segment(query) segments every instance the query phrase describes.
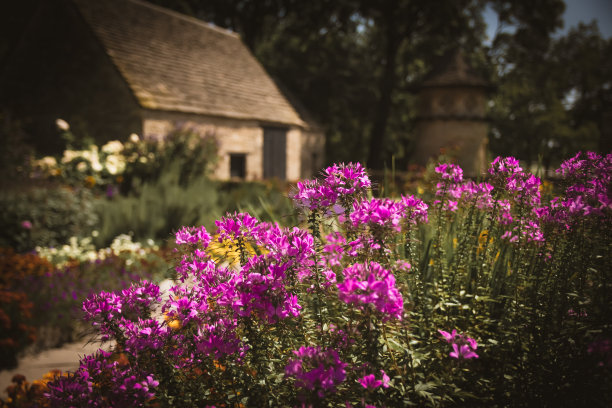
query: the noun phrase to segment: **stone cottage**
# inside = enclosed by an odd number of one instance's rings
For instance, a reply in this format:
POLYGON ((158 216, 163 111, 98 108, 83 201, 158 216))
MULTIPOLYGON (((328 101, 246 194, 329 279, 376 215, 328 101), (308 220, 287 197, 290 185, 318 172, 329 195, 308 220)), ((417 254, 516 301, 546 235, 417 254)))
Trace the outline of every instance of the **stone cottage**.
POLYGON ((29 119, 25 122, 30 132, 44 136, 34 141, 41 152, 52 152, 59 145, 53 125, 56 118, 67 119, 76 133, 85 133, 101 143, 113 139, 126 139, 129 134, 136 133, 146 138, 162 138, 177 126, 188 126, 204 133, 214 135, 218 143, 219 163, 214 175, 220 179, 236 178, 249 180, 272 178, 294 180, 310 176, 322 166, 325 136, 284 94, 236 34, 184 15, 138 0, 36 0, 22 33, 12 46, 5 63, 0 69, 0 108, 8 108, 17 115, 29 119))

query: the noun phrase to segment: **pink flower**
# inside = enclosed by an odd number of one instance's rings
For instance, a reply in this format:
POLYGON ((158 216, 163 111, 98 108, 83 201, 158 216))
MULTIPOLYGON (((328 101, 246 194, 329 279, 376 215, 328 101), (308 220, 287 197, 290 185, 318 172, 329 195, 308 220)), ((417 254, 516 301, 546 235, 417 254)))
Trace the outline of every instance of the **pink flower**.
POLYGON ((21 222, 21 227, 28 230, 32 228, 32 223, 30 221, 26 220, 25 220, 21 222))
POLYGON ((370 374, 363 377, 358 380, 363 387, 367 389, 373 389, 377 388, 381 386, 384 388, 388 388, 390 379, 386 374, 384 370, 379 370, 382 374, 382 380, 377 380, 374 374, 370 374))
POLYGON ((452 343, 456 337, 457 335, 457 331, 455 330, 451 331, 453 332, 451 333, 445 331, 439 330, 438 331, 444 338, 448 343, 452 343))
POLYGON ((474 352, 473 352, 467 344, 461 345, 454 343, 453 342, 452 346, 454 351, 449 353, 449 356, 455 358, 459 359, 463 359, 478 358, 479 356, 474 352))
POLYGON ((382 381, 378 380, 376 380, 374 374, 370 374, 363 377, 358 380, 363 387, 367 389, 373 389, 377 388, 382 385, 382 381))
POLYGON ((477 343, 475 339, 471 338, 464 334, 458 334, 456 330, 454 330, 450 333, 442 330, 437 330, 442 336, 447 343, 451 344, 453 351, 449 353, 450 357, 458 359, 465 359, 478 358, 479 356, 473 351, 477 349, 477 343))
POLYGON ((354 304, 361 308, 367 305, 371 305, 381 314, 384 321, 395 319, 401 320, 403 313, 403 299, 401 294, 395 285, 395 277, 390 271, 385 269, 379 264, 374 262, 363 264, 355 264, 344 269, 343 273, 344 277, 344 281, 337 285, 339 299, 348 304, 354 304))

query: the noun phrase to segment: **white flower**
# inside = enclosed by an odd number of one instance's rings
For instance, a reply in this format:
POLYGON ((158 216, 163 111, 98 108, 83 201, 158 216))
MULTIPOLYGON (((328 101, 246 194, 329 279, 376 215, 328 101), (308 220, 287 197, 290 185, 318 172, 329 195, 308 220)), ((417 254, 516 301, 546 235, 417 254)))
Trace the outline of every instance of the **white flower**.
POLYGON ((110 141, 103 146, 102 147, 102 152, 109 154, 115 154, 119 153, 124 149, 123 144, 119 141, 114 140, 116 141, 110 141))
POLYGON ((83 172, 87 170, 87 164, 84 162, 79 162, 77 165, 76 169, 81 172, 83 172))
POLYGON ((40 168, 45 169, 52 169, 57 167, 57 161, 54 157, 48 156, 47 156, 35 162, 35 165, 40 168))
POLYGON ((75 159, 81 157, 82 155, 82 151, 65 150, 63 156, 61 160, 62 163, 68 163, 75 159))
POLYGON ((58 129, 64 131, 68 131, 70 128, 69 123, 64 120, 60 118, 56 119, 55 123, 58 129))
POLYGON ((108 172, 113 175, 119 174, 124 172, 126 166, 125 161, 122 156, 114 155, 109 155, 106 159, 105 166, 108 172))
POLYGON ((103 167, 99 159, 98 150, 97 146, 93 145, 89 148, 92 150, 88 151, 84 151, 83 153, 83 157, 90 161, 91 165, 91 167, 95 172, 99 172, 102 171, 103 167))
POLYGON ((96 155, 92 157, 91 164, 91 168, 96 172, 98 172, 102 171, 103 167, 99 160, 97 153, 96 155))
POLYGON ((138 141, 140 140, 138 135, 134 133, 132 133, 129 137, 129 141, 135 144, 136 143, 140 142, 138 141))

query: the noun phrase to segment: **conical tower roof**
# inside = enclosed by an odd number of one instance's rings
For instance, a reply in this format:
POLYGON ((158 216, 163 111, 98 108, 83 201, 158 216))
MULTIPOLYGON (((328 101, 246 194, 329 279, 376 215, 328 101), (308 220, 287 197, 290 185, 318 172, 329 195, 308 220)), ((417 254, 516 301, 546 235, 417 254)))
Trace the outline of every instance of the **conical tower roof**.
POLYGON ((477 73, 467 62, 462 49, 456 49, 444 55, 420 84, 415 87, 417 89, 437 87, 478 87, 491 89, 492 85, 484 78, 477 73))

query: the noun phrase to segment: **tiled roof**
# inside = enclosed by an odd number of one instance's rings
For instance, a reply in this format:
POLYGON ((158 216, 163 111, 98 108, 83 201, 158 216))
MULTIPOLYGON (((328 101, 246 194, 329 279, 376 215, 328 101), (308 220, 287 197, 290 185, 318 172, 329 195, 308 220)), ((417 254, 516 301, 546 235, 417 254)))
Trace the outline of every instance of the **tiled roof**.
POLYGON ((237 34, 210 25, 202 21, 138 0, 73 0, 83 17, 101 43, 103 47, 125 79, 143 108, 184 112, 243 119, 253 119, 275 123, 305 125, 298 114, 241 40, 237 34))
POLYGON ((461 50, 455 50, 445 54, 417 88, 459 86, 468 86, 490 88, 490 83, 476 73, 467 63, 461 50))

